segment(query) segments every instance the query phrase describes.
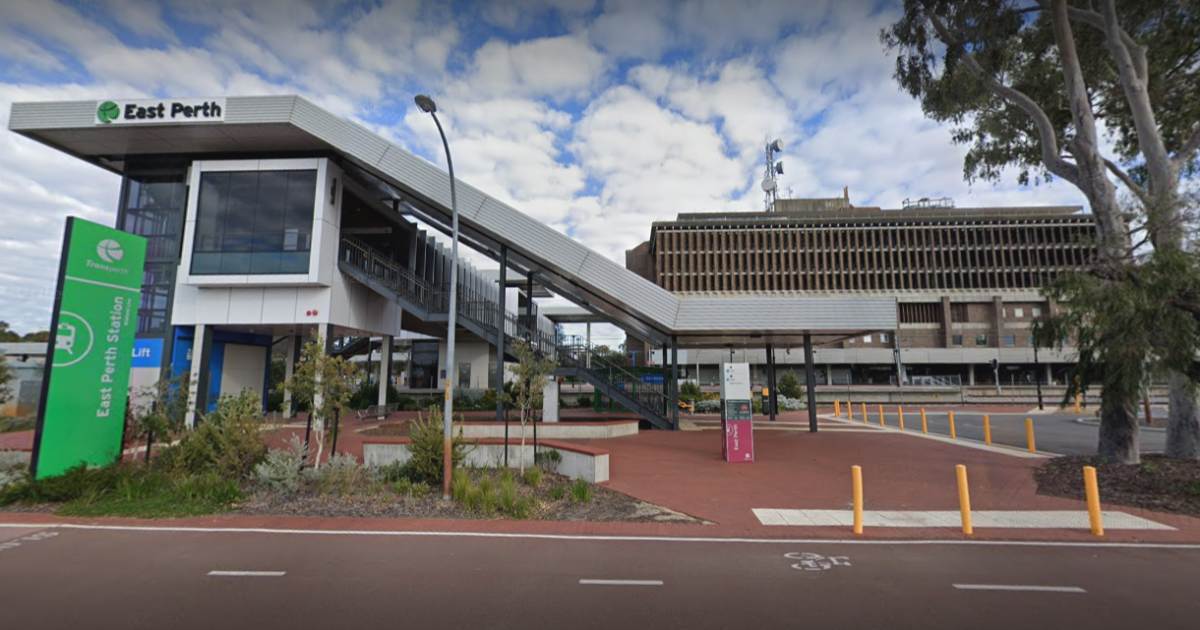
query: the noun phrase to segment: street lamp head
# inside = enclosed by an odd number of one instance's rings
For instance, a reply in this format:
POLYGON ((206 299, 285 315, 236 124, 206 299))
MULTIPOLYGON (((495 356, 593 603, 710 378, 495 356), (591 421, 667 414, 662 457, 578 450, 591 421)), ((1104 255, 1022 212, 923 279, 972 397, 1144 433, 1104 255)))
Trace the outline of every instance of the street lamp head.
POLYGON ((417 106, 425 113, 434 113, 438 110, 436 104, 431 97, 423 94, 418 94, 414 99, 417 106))

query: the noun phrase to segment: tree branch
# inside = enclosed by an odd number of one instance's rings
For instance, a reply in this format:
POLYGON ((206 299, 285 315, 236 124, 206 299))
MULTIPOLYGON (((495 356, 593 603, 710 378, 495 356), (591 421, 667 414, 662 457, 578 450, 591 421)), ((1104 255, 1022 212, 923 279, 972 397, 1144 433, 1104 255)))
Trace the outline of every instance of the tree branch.
POLYGON ((1149 207, 1151 203, 1150 197, 1143 187, 1139 185, 1133 180, 1129 174, 1122 169, 1118 165, 1108 158, 1103 158, 1107 169, 1115 176, 1141 201, 1144 206, 1149 207))
MULTIPOLYGON (((1067 6, 1067 11, 1070 19, 1095 28, 1108 35, 1104 15, 1094 10, 1071 6, 1067 6)), ((1136 70, 1140 78, 1145 79, 1147 75, 1147 62, 1144 50, 1123 28, 1118 28, 1117 33, 1125 47, 1128 48, 1136 63, 1136 70)), ((1044 11, 1050 9, 1050 0, 1038 0, 1038 3, 1044 11)))
POLYGON ((1183 168, 1195 158, 1198 151, 1200 151, 1200 123, 1197 123, 1194 128, 1192 134, 1176 154, 1172 160, 1172 165, 1177 173, 1182 172, 1183 168))
POLYGON ((963 47, 962 58, 970 71, 986 85, 996 95, 1022 110, 1031 117, 1038 131, 1041 146, 1042 160, 1049 171, 1079 187, 1080 183, 1079 171, 1076 166, 1063 159, 1054 127, 1045 111, 1030 97, 1022 92, 1003 83, 985 71, 975 58, 950 31, 937 15, 927 9, 926 14, 938 35, 946 45, 955 44, 963 47))

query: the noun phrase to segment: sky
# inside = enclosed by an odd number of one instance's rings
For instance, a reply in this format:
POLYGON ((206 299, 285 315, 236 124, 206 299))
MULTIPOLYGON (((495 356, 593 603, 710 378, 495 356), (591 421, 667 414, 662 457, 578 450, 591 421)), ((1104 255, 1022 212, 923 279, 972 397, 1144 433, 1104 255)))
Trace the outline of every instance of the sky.
POLYGON ((106 0, 75 2, 4 0, 0 4, 0 243, 0 318, 22 332, 47 328, 64 221, 68 214, 112 225, 118 200, 119 177, 6 131, 11 102, 80 99, 300 94, 393 140, 437 164, 445 164, 433 122, 413 105, 412 95, 427 92, 437 100, 459 177, 623 264, 625 251, 648 238, 650 223, 690 211, 762 211, 763 146, 770 138, 782 139, 784 171, 779 188, 784 197, 835 197, 847 186, 852 204, 895 208, 909 197, 952 197, 959 206, 1086 204, 1076 189, 1060 181, 1025 188, 1008 172, 997 183, 963 181, 963 147, 952 144, 950 128, 924 118, 918 103, 898 88, 892 77, 894 61, 879 41, 879 31, 899 17, 897 3, 856 0, 699 0, 695 1, 531 0, 526 2, 245 0, 168 1, 106 0))

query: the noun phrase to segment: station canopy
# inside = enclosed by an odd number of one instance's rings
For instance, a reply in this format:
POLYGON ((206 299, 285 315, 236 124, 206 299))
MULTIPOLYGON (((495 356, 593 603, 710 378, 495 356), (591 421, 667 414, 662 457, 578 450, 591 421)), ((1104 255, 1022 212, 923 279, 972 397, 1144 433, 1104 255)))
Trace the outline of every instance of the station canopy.
MULTIPOLYGON (((369 185, 394 211, 411 214, 448 234, 451 222, 449 178, 444 170, 356 123, 336 115, 299 96, 260 96, 207 99, 159 99, 13 103, 9 123, 10 130, 119 174, 133 158, 252 159, 323 155, 336 159, 360 184, 369 185), (150 118, 124 119, 131 104, 155 115, 150 118)), ((895 330, 897 322, 896 299, 886 296, 787 294, 727 294, 677 295, 662 288, 577 241, 459 179, 457 186, 460 227, 465 244, 497 260, 502 246, 507 247, 509 264, 534 275, 537 283, 643 339, 659 345, 674 337, 682 347, 762 346, 767 343, 797 346, 808 333, 819 343, 867 332, 895 330)))

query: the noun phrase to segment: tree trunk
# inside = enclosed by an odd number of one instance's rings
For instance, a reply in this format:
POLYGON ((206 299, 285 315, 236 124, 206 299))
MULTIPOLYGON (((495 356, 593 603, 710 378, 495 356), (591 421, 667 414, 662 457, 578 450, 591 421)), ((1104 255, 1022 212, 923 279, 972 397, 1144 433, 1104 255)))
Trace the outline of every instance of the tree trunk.
POLYGON ((1169 415, 1165 453, 1167 457, 1186 459, 1200 459, 1200 392, 1200 388, 1187 376, 1178 372, 1171 372, 1168 377, 1170 386, 1169 401, 1169 415))
MULTIPOLYGON (((1141 448, 1138 437, 1138 388, 1130 388, 1120 381, 1121 376, 1104 376, 1104 393, 1100 398, 1100 441, 1096 449, 1100 457, 1124 463, 1141 463, 1141 448)), ((1115 374, 1118 370, 1107 370, 1108 374, 1115 374)))
POLYGON ((521 424, 521 440, 519 453, 518 457, 519 469, 520 474, 523 476, 525 471, 525 464, 523 456, 526 443, 526 423, 527 413, 525 409, 522 409, 520 418, 521 424))

